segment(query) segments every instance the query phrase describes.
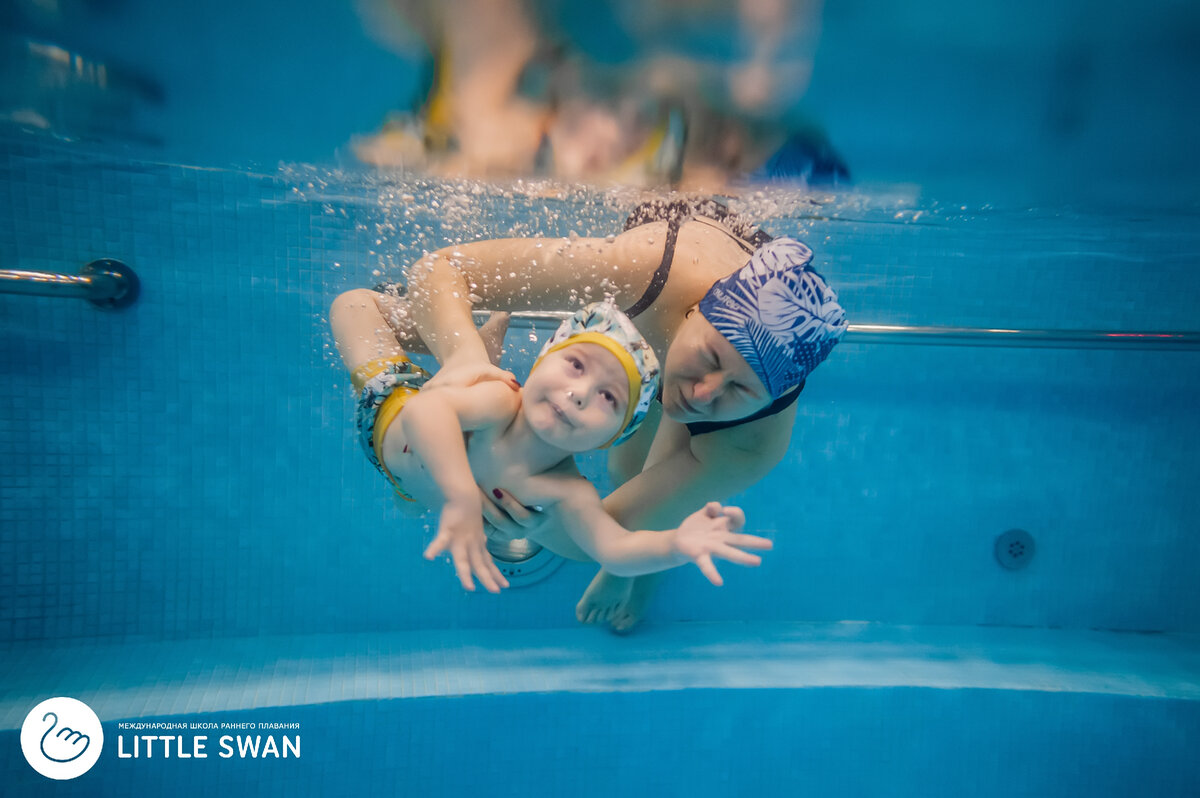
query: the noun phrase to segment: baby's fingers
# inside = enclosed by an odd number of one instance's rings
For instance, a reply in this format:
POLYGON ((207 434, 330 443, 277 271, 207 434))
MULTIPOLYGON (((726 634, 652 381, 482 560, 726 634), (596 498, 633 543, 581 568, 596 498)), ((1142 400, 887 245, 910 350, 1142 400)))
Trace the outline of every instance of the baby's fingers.
POLYGON ((724 515, 729 519, 731 529, 735 530, 740 529, 745 525, 745 515, 741 508, 733 506, 726 506, 724 509, 724 515))
POLYGON ((493 577, 502 589, 510 587, 510 584, 499 568, 495 564, 495 562, 489 559, 488 567, 493 577))
POLYGON ((771 540, 757 536, 745 534, 728 534, 725 538, 724 542, 730 545, 745 548, 765 550, 769 550, 773 549, 773 543, 771 540))
POLYGON ((744 566, 755 567, 761 564, 761 559, 760 557, 731 546, 721 545, 713 548, 712 555, 744 566))
POLYGON ((424 558, 428 560, 432 560, 447 549, 449 538, 438 534, 427 547, 423 554, 424 558))
POLYGON ((482 585, 491 593, 499 593, 501 582, 507 588, 507 582, 499 572, 485 548, 481 547, 470 549, 471 570, 482 585))
POLYGON ((472 570, 469 552, 466 547, 460 544, 451 548, 451 553, 456 573, 462 586, 465 590, 473 592, 476 587, 472 578, 472 570))
POLYGON ((694 560, 695 564, 714 586, 723 586, 723 581, 710 556, 706 554, 698 557, 694 560))

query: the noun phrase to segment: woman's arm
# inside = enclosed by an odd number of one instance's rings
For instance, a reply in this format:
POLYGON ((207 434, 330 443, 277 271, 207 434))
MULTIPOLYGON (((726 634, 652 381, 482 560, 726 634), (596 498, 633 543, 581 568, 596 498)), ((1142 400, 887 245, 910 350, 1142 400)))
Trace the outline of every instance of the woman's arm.
POLYGON ((413 265, 409 272, 410 313, 423 340, 439 362, 486 362, 487 356, 470 315, 475 301, 492 310, 571 310, 586 298, 585 287, 596 300, 610 293, 634 301, 635 293, 645 289, 661 257, 664 231, 657 231, 658 246, 654 245, 657 224, 649 224, 611 238, 573 238, 496 239, 449 247, 430 254, 413 265))
POLYGON ((796 408, 792 406, 773 416, 729 429, 692 437, 683 425, 663 417, 645 468, 603 499, 605 510, 620 523, 631 528, 661 528, 675 526, 694 508, 710 500, 722 501, 754 485, 782 460, 789 445, 796 408))

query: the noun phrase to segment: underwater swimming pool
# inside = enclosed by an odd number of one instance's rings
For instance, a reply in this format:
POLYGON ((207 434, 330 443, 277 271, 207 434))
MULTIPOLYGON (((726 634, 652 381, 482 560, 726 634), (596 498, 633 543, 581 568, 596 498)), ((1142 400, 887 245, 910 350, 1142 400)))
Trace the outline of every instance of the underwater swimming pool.
MULTIPOLYGON (((762 484, 740 496, 752 529, 777 545, 757 571, 727 569, 721 590, 684 569, 671 574, 641 633, 625 639, 574 623, 573 608, 592 571, 570 562, 544 581, 497 596, 463 594, 447 565, 419 558, 430 529, 400 515, 357 450, 349 428, 350 400, 323 318, 333 295, 398 275, 407 258, 441 242, 505 233, 584 234, 614 228, 632 196, 525 182, 503 186, 287 168, 269 175, 126 161, 24 138, 6 146, 3 261, 45 269, 119 254, 139 271, 142 297, 126 311, 102 311, 72 299, 3 296, 0 526, 3 530, 3 772, 24 793, 195 790, 237 794, 326 794, 407 784, 421 794, 486 782, 498 794, 662 790, 810 789, 821 794, 1187 794, 1199 776, 1187 752, 1200 738, 1195 461, 1200 354, 1195 351, 857 344, 848 338, 808 388, 787 460, 762 484), (118 723, 225 722, 299 724, 301 758, 275 761, 117 758, 118 723), (36 701, 59 693, 85 700, 105 723, 105 750, 95 770, 72 782, 50 783, 20 761, 15 731, 36 701), (1024 528, 1037 544, 1026 568, 1008 570, 994 556, 997 535, 1024 528)), ((854 322, 1046 329, 1181 330, 1195 327, 1197 228, 1189 215, 1143 217, 923 204, 911 196, 857 191, 837 196, 769 191, 734 201, 771 229, 807 239, 854 322)), ((507 341, 517 364, 535 350, 543 330, 516 321, 507 341)))

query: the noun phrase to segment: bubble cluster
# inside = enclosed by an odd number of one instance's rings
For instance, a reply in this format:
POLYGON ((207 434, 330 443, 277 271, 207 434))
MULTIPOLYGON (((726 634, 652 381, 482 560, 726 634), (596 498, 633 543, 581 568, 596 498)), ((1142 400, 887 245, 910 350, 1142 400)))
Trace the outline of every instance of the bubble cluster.
MULTIPOLYGON (((650 193, 634 187, 597 187, 542 180, 488 181, 438 178, 407 172, 337 170, 305 165, 282 166, 279 178, 291 186, 292 200, 310 205, 312 215, 329 219, 331 228, 352 239, 338 245, 352 253, 320 268, 327 268, 335 292, 381 284, 403 294, 411 271, 429 263, 422 260, 431 253, 448 250, 449 263, 459 269, 467 265, 467 255, 456 247, 480 240, 531 237, 547 240, 529 266, 544 258, 572 258, 590 248, 614 244, 633 208, 651 198, 679 199, 685 196, 671 192, 650 193)), ((818 269, 843 256, 837 250, 838 234, 885 225, 925 226, 971 216, 966 205, 947 206, 945 212, 935 203, 920 204, 916 188, 901 186, 869 191, 845 188, 834 194, 800 187, 746 187, 720 199, 734 212, 773 234, 798 237, 814 247, 818 269)), ((498 264, 496 269, 477 274, 469 285, 469 299, 476 305, 502 285, 509 296, 522 296, 522 287, 510 284, 520 278, 521 269, 512 264, 498 264)), ((574 286, 567 295, 567 311, 599 299, 619 299, 631 290, 613 271, 612 277, 598 276, 592 285, 574 286)), ((529 329, 530 346, 537 344, 537 328, 529 329)), ((534 297, 529 297, 531 306, 545 306, 534 297)))

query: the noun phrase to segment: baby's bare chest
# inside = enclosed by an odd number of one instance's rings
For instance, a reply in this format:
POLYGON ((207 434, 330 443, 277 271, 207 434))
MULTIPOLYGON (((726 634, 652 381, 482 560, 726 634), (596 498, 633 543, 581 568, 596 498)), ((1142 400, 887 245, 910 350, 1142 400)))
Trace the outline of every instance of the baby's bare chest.
POLYGON ((466 444, 471 471, 480 487, 489 493, 497 487, 519 495, 521 490, 526 487, 532 474, 527 464, 492 436, 475 433, 467 436, 466 444))

